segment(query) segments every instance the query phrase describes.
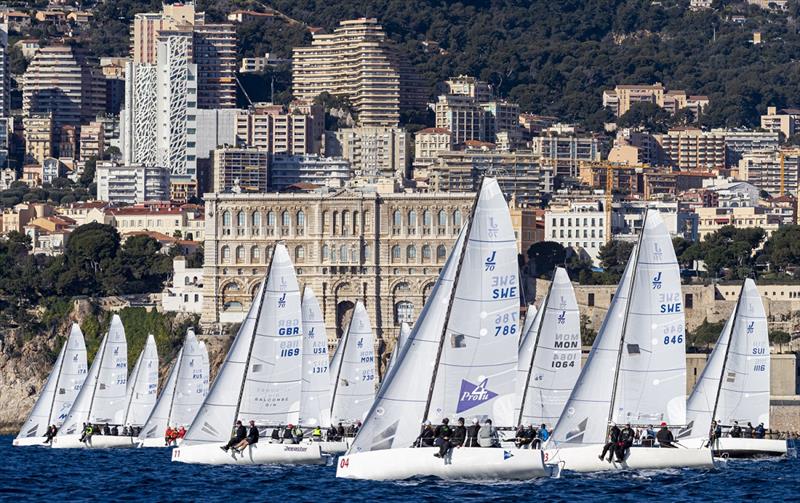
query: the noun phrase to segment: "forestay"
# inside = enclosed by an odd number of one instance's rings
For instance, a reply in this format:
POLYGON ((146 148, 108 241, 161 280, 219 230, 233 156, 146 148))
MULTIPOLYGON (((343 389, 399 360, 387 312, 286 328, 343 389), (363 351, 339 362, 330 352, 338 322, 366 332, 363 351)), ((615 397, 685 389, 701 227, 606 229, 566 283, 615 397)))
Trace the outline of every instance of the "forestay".
POLYGON ((554 425, 562 413, 565 404, 580 374, 581 362, 580 313, 572 284, 565 269, 557 267, 545 306, 538 313, 520 348, 519 359, 522 372, 518 373, 518 378, 525 389, 525 396, 519 395, 523 409, 519 423, 525 423, 554 425))
POLYGON ((648 209, 640 242, 637 266, 631 291, 628 319, 625 331, 612 419, 616 422, 643 425, 665 422, 671 425, 686 425, 686 378, 685 325, 679 268, 669 233, 658 211, 648 209))
POLYGON ((123 423, 127 425, 144 425, 156 402, 157 398, 158 375, 159 363, 156 344, 152 334, 147 337, 145 346, 140 355, 129 379, 126 393, 128 402, 126 410, 126 415, 123 423))
POLYGON ((592 349, 561 415, 551 435, 551 441, 557 445, 582 444, 596 444, 605 442, 607 431, 607 424, 622 333, 637 250, 635 245, 602 325, 597 334, 592 349))
POLYGON ((516 240, 506 200, 495 179, 485 178, 470 223, 469 233, 461 259, 460 272, 456 281, 440 356, 427 418, 436 423, 446 417, 451 419, 461 416, 491 418, 496 426, 512 426, 515 422, 514 413, 516 390, 516 377, 519 337, 518 322, 520 302, 516 240))
POLYGON ((328 346, 328 337, 322 313, 318 301, 311 288, 307 286, 303 290, 302 309, 302 325, 304 334, 303 347, 303 375, 300 414, 300 424, 304 426, 330 425, 331 395, 331 389, 329 373, 328 346))
POLYGON ((363 420, 375 399, 376 370, 375 361, 375 340, 368 314, 362 302, 357 300, 348 329, 341 343, 342 347, 341 358, 338 368, 332 367, 335 376, 332 399, 331 418, 333 423, 343 422, 352 423, 363 420))
POLYGON ((80 390, 87 373, 87 361, 84 337, 77 323, 73 323, 68 337, 63 345, 53 368, 33 408, 16 438, 37 437, 44 436, 49 425, 60 427, 66 418, 73 403, 80 390))
POLYGON ((84 422, 121 424, 124 417, 126 402, 127 368, 127 347, 124 330, 119 315, 113 315, 108 333, 104 336, 91 367, 59 434, 72 434, 80 431, 84 422))
POLYGON ((441 337, 458 261, 463 247, 465 232, 463 227, 423 309, 409 336, 408 341, 400 351, 391 373, 388 373, 368 414, 351 448, 351 452, 355 452, 409 447, 419 433, 428 397, 427 383, 431 381, 435 357, 441 337))

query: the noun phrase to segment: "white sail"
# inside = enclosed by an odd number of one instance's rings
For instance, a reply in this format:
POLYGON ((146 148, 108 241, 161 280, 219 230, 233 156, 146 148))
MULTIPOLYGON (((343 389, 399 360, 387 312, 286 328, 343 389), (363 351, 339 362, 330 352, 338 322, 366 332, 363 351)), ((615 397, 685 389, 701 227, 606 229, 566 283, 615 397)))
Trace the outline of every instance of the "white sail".
POLYGON ((764 422, 764 428, 769 428, 770 374, 770 357, 767 320, 762 300, 755 284, 751 279, 746 279, 742 290, 740 303, 730 340, 730 347, 724 368, 717 407, 717 418, 725 425, 730 425, 735 421, 745 424, 750 421, 754 426, 764 422))
POLYGON ((86 352, 83 335, 77 323, 72 323, 70 334, 64 343, 53 368, 34 406, 16 438, 39 437, 45 434, 49 425, 61 426, 65 419, 86 377, 87 371, 86 352))
POLYGON ((157 398, 159 361, 155 339, 151 333, 147 338, 145 346, 140 355, 133 371, 130 376, 127 395, 128 403, 124 424, 138 426, 144 425, 152 410, 155 405, 157 398))
POLYGON ((376 369, 375 362, 375 339, 366 309, 361 301, 357 301, 347 332, 340 342, 343 346, 340 365, 332 371, 336 372, 333 389, 331 415, 331 422, 336 423, 341 422, 352 423, 363 420, 365 416, 375 399, 376 369))
POLYGON ((177 427, 183 426, 188 427, 194 419, 207 394, 208 370, 207 352, 203 343, 199 342, 193 330, 189 329, 186 336, 180 362, 174 396, 170 409, 169 421, 171 425, 177 427))
POLYGON ((463 415, 481 418, 491 418, 496 426, 512 426, 515 422, 514 414, 519 336, 519 316, 520 300, 516 240, 507 203, 495 179, 485 178, 471 220, 460 270, 453 295, 432 395, 428 417, 434 423, 446 417, 452 419, 463 415))
POLYGON ((182 348, 177 357, 172 363, 168 376, 156 403, 150 415, 144 425, 139 436, 139 440, 143 440, 149 438, 162 438, 166 429, 169 424, 170 410, 175 390, 181 358, 182 348))
POLYGON ((612 419, 616 422, 643 425, 665 422, 671 425, 686 425, 686 379, 685 324, 679 269, 670 235, 658 211, 648 210, 641 239, 624 338, 612 419))
POLYGON ((635 263, 636 247, 634 247, 603 323, 595 339, 592 349, 561 415, 552 432, 551 441, 557 445, 576 444, 596 444, 605 442, 607 433, 607 425, 625 315, 627 308, 629 291, 635 263))
POLYGON ((296 423, 299 417, 302 375, 302 318, 300 293, 293 265, 285 246, 277 245, 274 253, 265 294, 264 309, 258 319, 238 416, 245 420, 252 420, 261 425, 296 423))
POLYGON ((392 352, 390 360, 386 370, 386 374, 388 375, 388 373, 394 365, 397 360, 398 356, 401 352, 406 343, 411 332, 411 329, 407 322, 402 322, 399 334, 392 352))
POLYGON ((228 438, 235 421, 240 392, 247 368, 248 356, 254 332, 257 317, 261 311, 264 300, 264 294, 265 282, 262 282, 246 316, 238 331, 222 365, 217 374, 216 378, 189 429, 184 440, 184 445, 191 445, 204 443, 224 441, 228 438))
POLYGON ((345 337, 346 332, 338 341, 329 365, 329 378, 331 390, 335 387, 336 383, 336 378, 341 362, 342 353, 343 353, 345 337))
POLYGON ((466 227, 463 227, 456 242, 406 343, 399 353, 397 361, 381 386, 376 399, 351 447, 351 452, 356 452, 409 447, 419 433, 428 397, 428 384, 432 379, 433 367, 441 336, 458 262, 463 246, 466 227))
POLYGON ((580 374, 581 362, 580 313, 572 284, 565 269, 557 267, 546 304, 532 324, 533 333, 526 334, 525 340, 520 348, 520 363, 523 367, 524 373, 518 373, 518 377, 524 390, 524 401, 520 400, 523 407, 520 423, 546 424, 552 427, 561 415, 565 404, 580 374), (537 339, 535 330, 539 331, 537 339))
POLYGON ((203 396, 205 397, 208 393, 210 386, 210 365, 208 351, 206 344, 202 340, 199 343, 201 350, 202 365, 202 369, 204 377, 203 385, 203 396))
POLYGON ((127 399, 126 389, 128 372, 127 367, 127 344, 123 325, 118 315, 113 314, 102 357, 89 416, 89 422, 97 423, 123 424, 127 399))
POLYGON ((330 425, 331 395, 328 352, 328 337, 321 309, 312 289, 306 285, 303 292, 302 307, 302 325, 304 334, 303 349, 303 374, 302 391, 299 423, 304 426, 330 425))
POLYGON ((531 326, 534 322, 538 313, 538 308, 532 303, 527 305, 526 313, 522 330, 521 332, 520 345, 521 346, 523 345, 525 337, 531 332, 531 326))

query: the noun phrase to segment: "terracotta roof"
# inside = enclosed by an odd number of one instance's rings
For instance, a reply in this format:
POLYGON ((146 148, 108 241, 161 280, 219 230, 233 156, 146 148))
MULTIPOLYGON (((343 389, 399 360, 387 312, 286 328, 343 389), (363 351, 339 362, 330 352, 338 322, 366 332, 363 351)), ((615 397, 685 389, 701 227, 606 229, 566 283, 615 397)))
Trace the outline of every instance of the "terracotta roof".
POLYGON ((426 128, 419 131, 418 130, 416 134, 450 134, 449 130, 445 128, 437 128, 433 127, 435 128, 426 128))
POLYGON ((184 212, 179 208, 153 208, 131 207, 124 207, 122 208, 116 208, 110 209, 106 212, 113 215, 125 216, 138 215, 179 215, 184 212))
POLYGON ((314 190, 323 186, 306 182, 297 182, 299 183, 292 184, 286 187, 286 189, 309 190, 314 190))

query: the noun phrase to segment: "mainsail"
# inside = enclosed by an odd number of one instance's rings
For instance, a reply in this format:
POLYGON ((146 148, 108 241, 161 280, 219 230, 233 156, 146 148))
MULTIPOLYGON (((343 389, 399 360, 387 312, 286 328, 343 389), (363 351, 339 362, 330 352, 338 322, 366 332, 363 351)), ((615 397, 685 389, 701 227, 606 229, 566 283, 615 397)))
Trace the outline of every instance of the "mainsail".
POLYGON ((304 426, 330 425, 331 395, 328 354, 328 337, 321 309, 312 289, 306 285, 303 292, 302 307, 302 323, 304 335, 303 348, 303 379, 299 423, 304 426))
POLYGON ((262 425, 296 422, 298 418, 302 375, 302 340, 300 295, 294 270, 285 245, 279 243, 275 249, 266 279, 262 284, 214 382, 184 441, 187 445, 223 441, 227 438, 236 419, 253 420, 262 425))
POLYGON ((60 432, 64 434, 72 434, 80 431, 84 422, 121 424, 124 418, 126 403, 127 367, 127 346, 123 324, 118 315, 113 315, 109 331, 104 337, 82 387, 76 398, 60 432))
POLYGON ((77 323, 73 323, 68 337, 63 345, 53 368, 33 408, 16 438, 36 437, 45 435, 49 425, 61 426, 82 386, 87 374, 87 363, 86 352, 83 335, 77 323))
POLYGON ((340 360, 337 367, 331 367, 334 379, 331 412, 331 419, 333 423, 343 422, 352 423, 362 420, 375 400, 376 369, 375 362, 375 340, 366 308, 361 301, 357 301, 348 329, 340 343, 342 347, 340 360))
POLYGON ((158 375, 159 362, 155 340, 152 334, 150 334, 131 374, 128 383, 126 392, 128 401, 125 418, 123 423, 127 425, 143 425, 152 411, 157 399, 158 375))
POLYGON ((765 428, 769 428, 769 408, 770 386, 769 347, 766 315, 761 297, 754 282, 748 278, 743 285, 734 312, 727 321, 688 401, 687 412, 688 428, 681 433, 681 437, 704 436, 710 432, 712 419, 718 419, 724 425, 730 425, 734 421, 764 423, 765 428))
POLYGON ((580 374, 581 363, 580 315, 572 284, 565 269, 557 268, 543 308, 537 314, 524 338, 519 350, 518 388, 523 390, 518 394, 519 400, 518 412, 514 415, 519 418, 519 423, 525 423, 554 425, 562 413, 565 404, 580 374))
POLYGON ((658 210, 648 210, 645 218, 630 297, 627 324, 625 329, 612 419, 616 422, 643 425, 665 422, 671 425, 686 425, 686 378, 685 325, 679 268, 670 236, 658 210))

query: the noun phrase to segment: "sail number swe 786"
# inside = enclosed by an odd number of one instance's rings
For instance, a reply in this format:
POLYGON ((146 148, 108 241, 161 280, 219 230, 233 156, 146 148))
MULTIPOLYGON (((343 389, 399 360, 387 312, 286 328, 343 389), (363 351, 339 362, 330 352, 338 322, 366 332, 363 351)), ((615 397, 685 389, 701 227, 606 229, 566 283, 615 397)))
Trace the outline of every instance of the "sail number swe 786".
POLYGON ((514 335, 517 331, 517 316, 515 312, 498 315, 495 317, 495 331, 494 335, 497 336, 514 335))

